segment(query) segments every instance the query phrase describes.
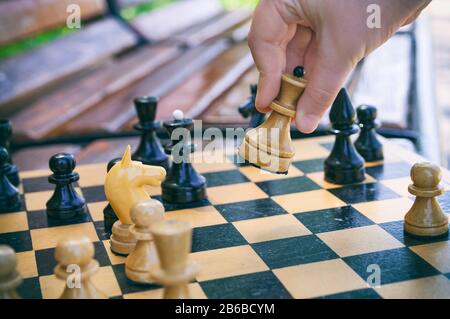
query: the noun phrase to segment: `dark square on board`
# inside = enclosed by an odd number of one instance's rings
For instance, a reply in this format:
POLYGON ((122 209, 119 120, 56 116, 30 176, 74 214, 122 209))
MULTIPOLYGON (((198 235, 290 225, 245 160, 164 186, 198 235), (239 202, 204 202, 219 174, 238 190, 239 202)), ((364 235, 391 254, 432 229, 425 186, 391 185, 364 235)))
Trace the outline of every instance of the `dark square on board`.
POLYGON ((246 240, 242 236, 239 231, 235 228, 233 224, 227 223, 223 224, 194 228, 193 235, 192 252, 202 251, 243 245, 247 244, 246 240))
POLYGON ((366 167, 366 173, 378 180, 391 179, 406 177, 410 176, 411 164, 404 162, 396 162, 394 163, 382 163, 384 164, 368 167, 366 167))
POLYGON ((374 224, 371 220, 364 216, 351 206, 344 206, 344 207, 325 209, 323 210, 294 214, 295 217, 312 232, 316 234, 318 233, 327 232, 370 225, 374 224))
POLYGON ((320 299, 381 299, 381 298, 375 290, 371 288, 363 288, 365 289, 360 289, 346 292, 329 295, 317 298, 320 299))
POLYGON ((131 281, 126 277, 125 270, 125 264, 119 264, 111 266, 116 277, 118 283, 122 292, 122 294, 126 294, 138 292, 142 292, 148 290, 156 289, 161 288, 161 286, 157 284, 144 284, 136 283, 131 281))
POLYGON ((273 196, 286 194, 316 190, 320 189, 322 188, 306 176, 302 176, 300 177, 296 177, 277 180, 266 181, 262 182, 256 183, 262 190, 270 196, 273 196))
POLYGON ((286 299, 291 298, 291 296, 278 279, 271 271, 264 271, 255 273, 206 281, 200 283, 201 286, 208 298, 215 299, 286 299))
POLYGON ((249 201, 227 204, 220 205, 214 206, 222 215, 228 222, 232 222, 249 219, 272 216, 284 214, 288 214, 285 210, 271 199, 267 198, 265 199, 253 200, 249 201))
POLYGON ((27 217, 30 230, 31 229, 45 228, 69 225, 90 222, 91 218, 89 213, 79 218, 67 220, 63 220, 51 218, 48 218, 46 210, 40 210, 38 211, 31 211, 27 212, 27 217))
POLYGON ((34 277, 30 278, 24 278, 24 279, 21 285, 17 288, 17 292, 20 297, 26 299, 42 299, 41 287, 40 286, 39 277, 34 277))
POLYGON ((351 185, 333 189, 327 190, 343 201, 348 204, 354 204, 364 202, 397 198, 401 196, 399 195, 387 187, 379 183, 369 183, 363 184, 351 185))
POLYGON ((55 189, 55 185, 48 182, 48 176, 40 176, 42 177, 27 178, 23 179, 22 182, 24 193, 40 192, 53 190, 55 189))
POLYGON ((29 251, 33 249, 32 246, 32 242, 29 229, 25 231, 22 231, 6 233, 0 234, 0 243, 4 244, 8 244, 16 253, 20 252, 29 251))
POLYGON ((293 162, 293 165, 304 173, 306 174, 311 173, 322 171, 323 171, 324 165, 324 158, 320 158, 322 159, 315 159, 300 161, 293 162))
POLYGON ((82 194, 87 203, 92 203, 96 202, 107 201, 104 190, 104 186, 100 185, 99 186, 95 186, 85 187, 82 188, 82 194))
POLYGON ((349 266, 365 280, 374 272, 368 272, 368 265, 377 265, 380 267, 381 285, 415 279, 439 274, 439 272, 423 259, 414 253, 408 248, 398 248, 400 249, 395 249, 359 255, 342 258, 349 266))
POLYGON ((409 247, 411 246, 425 244, 449 240, 449 234, 447 233, 441 236, 431 237, 420 237, 414 236, 404 232, 404 226, 403 221, 396 221, 394 222, 382 223, 378 225, 390 234, 405 245, 405 246, 409 247))
POLYGON ((250 181, 248 179, 248 178, 243 175, 240 171, 236 169, 237 170, 231 170, 216 172, 207 173, 201 174, 206 178, 207 182, 207 187, 223 186, 225 185, 242 183, 250 181))
POLYGON ((303 264, 321 261, 338 258, 338 257, 327 245, 314 235, 307 235, 309 236, 294 237, 285 239, 281 239, 258 243, 252 245, 253 248, 257 253, 271 269, 303 264))

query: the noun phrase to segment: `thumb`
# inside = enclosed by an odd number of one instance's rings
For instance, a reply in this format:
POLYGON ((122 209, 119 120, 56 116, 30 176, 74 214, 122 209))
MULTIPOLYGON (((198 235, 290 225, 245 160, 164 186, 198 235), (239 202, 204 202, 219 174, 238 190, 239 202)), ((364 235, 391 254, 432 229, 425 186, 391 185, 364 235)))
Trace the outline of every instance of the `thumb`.
POLYGON ((354 66, 352 62, 346 61, 331 53, 329 56, 319 56, 315 61, 314 66, 307 79, 308 83, 304 92, 298 102, 296 117, 296 125, 299 130, 304 133, 312 133, 317 127, 326 110, 330 107, 350 72, 354 66))

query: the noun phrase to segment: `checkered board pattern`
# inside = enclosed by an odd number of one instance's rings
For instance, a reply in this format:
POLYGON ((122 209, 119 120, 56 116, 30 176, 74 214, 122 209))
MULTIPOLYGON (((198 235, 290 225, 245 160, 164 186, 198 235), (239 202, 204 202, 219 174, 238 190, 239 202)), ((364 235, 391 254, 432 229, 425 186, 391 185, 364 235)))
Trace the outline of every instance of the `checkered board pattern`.
MULTIPOLYGON (((225 163, 195 164, 197 170, 208 179, 208 200, 189 207, 166 206, 166 217, 189 220, 194 227, 191 259, 200 263, 201 271, 189 288, 194 298, 450 298, 450 242, 448 236, 432 239, 419 239, 403 234, 403 217, 414 201, 408 191, 410 165, 423 159, 385 141, 386 161, 367 165, 367 180, 358 185, 342 186, 327 184, 323 179, 323 163, 333 143, 332 136, 294 141, 297 155, 288 175, 277 175, 262 172, 253 166, 236 165, 230 155, 225 163), (368 286, 366 280, 373 272, 372 264, 380 266, 381 285, 377 287, 368 286)), ((101 268, 94 278, 96 286, 113 298, 162 298, 162 288, 157 285, 137 285, 127 280, 124 270, 124 258, 111 253, 103 224, 103 209, 107 203, 103 189, 106 164, 76 167, 81 177, 76 187, 88 202, 90 219, 84 222, 67 225, 49 224, 45 211, 45 203, 52 193, 53 186, 46 181, 50 171, 22 172, 22 176, 25 206, 22 211, 0 215, 0 243, 12 246, 17 252, 19 270, 25 279, 18 292, 25 298, 57 298, 62 291, 64 283, 53 276, 54 260, 54 248, 59 240, 70 234, 85 234, 93 241, 101 268)), ((438 199, 446 212, 450 211, 450 191, 438 199)), ((153 198, 160 199, 160 189, 148 188, 153 198)), ((449 172, 443 171, 443 184, 448 190, 449 172)))

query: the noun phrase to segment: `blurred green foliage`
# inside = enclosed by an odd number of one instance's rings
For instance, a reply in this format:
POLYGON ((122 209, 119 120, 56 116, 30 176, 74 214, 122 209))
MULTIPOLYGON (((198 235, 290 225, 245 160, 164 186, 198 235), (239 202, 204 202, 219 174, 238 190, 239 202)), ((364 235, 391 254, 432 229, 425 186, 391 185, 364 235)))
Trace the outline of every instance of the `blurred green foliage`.
MULTIPOLYGON (((71 29, 64 27, 44 32, 38 35, 32 36, 16 42, 2 46, 0 46, 0 60, 5 59, 38 47, 62 37, 77 31, 76 29, 71 29)), ((154 1, 144 3, 139 5, 122 10, 121 15, 128 21, 132 20, 141 14, 151 11, 166 5, 175 0, 152 0, 154 1)), ((220 0, 225 8, 231 10, 244 6, 251 7, 255 7, 259 0, 220 0)))

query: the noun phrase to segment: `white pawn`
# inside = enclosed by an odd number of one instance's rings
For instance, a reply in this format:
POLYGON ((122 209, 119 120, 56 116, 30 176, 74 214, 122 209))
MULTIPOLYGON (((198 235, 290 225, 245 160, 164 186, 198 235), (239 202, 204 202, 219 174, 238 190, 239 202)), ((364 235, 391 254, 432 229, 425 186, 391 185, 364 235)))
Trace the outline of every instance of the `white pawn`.
POLYGON ((188 260, 192 242, 192 228, 188 222, 180 220, 170 219, 156 224, 152 227, 152 231, 160 262, 159 266, 152 268, 151 273, 155 281, 165 286, 163 299, 188 299, 191 297, 188 286, 188 283, 195 278, 199 271, 198 264, 188 260))
POLYGON ((99 269, 99 265, 98 261, 94 259, 94 246, 87 236, 74 236, 58 242, 55 251, 55 258, 58 263, 54 270, 56 277, 65 281, 65 288, 60 298, 63 299, 103 299, 108 298, 93 285, 91 278, 99 269))
POLYGON ((20 299, 15 289, 23 282, 22 278, 16 269, 16 256, 14 251, 11 247, 4 245, 0 245, 0 299, 20 299))
POLYGON ((125 271, 127 278, 135 282, 144 283, 151 283, 153 282, 150 275, 150 269, 158 263, 158 258, 152 235, 150 229, 152 225, 163 220, 164 212, 164 207, 158 200, 151 199, 137 204, 131 209, 130 216, 134 224, 130 228, 130 233, 137 242, 133 251, 127 256, 125 266, 125 271))
POLYGON ((406 215, 404 221, 404 230, 408 233, 417 236, 439 236, 448 233, 448 217, 443 211, 436 198, 444 193, 444 187, 440 185, 441 177, 441 171, 439 167, 427 162, 415 164, 411 169, 411 177, 413 184, 409 185, 408 189, 410 193, 416 196, 416 198, 413 205, 406 215))

